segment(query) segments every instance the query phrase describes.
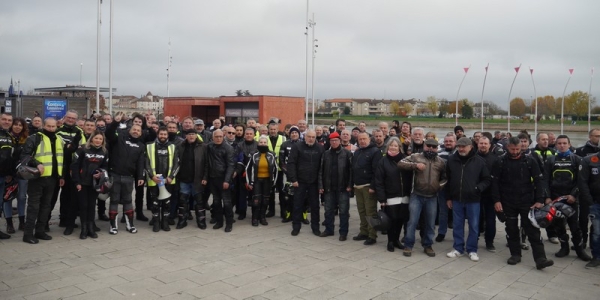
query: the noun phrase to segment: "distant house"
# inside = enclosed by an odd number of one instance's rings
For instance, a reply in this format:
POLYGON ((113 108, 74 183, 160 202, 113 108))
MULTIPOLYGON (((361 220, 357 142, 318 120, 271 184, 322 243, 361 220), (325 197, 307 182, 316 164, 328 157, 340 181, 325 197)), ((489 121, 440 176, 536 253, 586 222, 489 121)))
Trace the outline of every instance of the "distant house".
POLYGON ((415 115, 425 107, 423 102, 415 99, 401 100, 369 99, 347 98, 335 98, 333 99, 324 100, 325 108, 332 112, 335 111, 343 112, 344 107, 350 107, 350 115, 362 115, 385 116, 390 116, 395 114, 392 108, 392 103, 398 103, 399 107, 407 103, 411 105, 412 110, 406 114, 411 115, 415 115))

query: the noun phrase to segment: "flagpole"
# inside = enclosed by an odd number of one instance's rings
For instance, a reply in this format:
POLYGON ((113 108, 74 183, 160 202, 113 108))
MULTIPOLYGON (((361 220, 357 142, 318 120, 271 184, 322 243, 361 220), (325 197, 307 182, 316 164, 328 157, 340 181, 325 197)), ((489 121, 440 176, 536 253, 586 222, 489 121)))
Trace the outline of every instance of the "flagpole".
POLYGON ((531 78, 534 91, 535 107, 535 120, 534 131, 534 135, 537 139, 538 121, 538 101, 537 97, 536 88, 533 76, 533 72, 534 70, 530 67, 529 66, 531 78))
POLYGON ((307 0, 306 3, 306 18, 305 35, 306 39, 305 46, 306 53, 305 72, 305 119, 307 123, 308 121, 308 104, 309 106, 308 97, 308 80, 309 58, 309 48, 308 50, 309 42, 309 31, 308 33, 309 25, 309 0, 307 0))
MULTIPOLYGON (((113 0, 110 0, 110 17, 109 36, 110 34, 109 43, 109 114, 113 115, 112 114, 112 95, 113 97, 112 90, 112 75, 113 59, 112 55, 113 47, 113 0)), ((101 111, 97 111, 98 114, 101 111)))
POLYGON ((471 65, 469 65, 469 67, 463 68, 463 69, 465 73, 461 81, 457 92, 455 106, 456 104, 455 119, 455 126, 459 125, 458 124, 458 98, 460 91, 460 90, 468 72, 468 71, 471 65))
POLYGON ((489 62, 485 68, 485 73, 482 90, 481 99, 481 130, 483 133, 484 129, 484 107, 483 98, 485 86, 486 81, 488 72, 489 64, 489 62))
POLYGON ((519 70, 522 64, 518 65, 520 66, 514 68, 516 72, 515 76, 511 85, 508 98, 508 122, 507 131, 510 132, 510 122, 511 118, 510 109, 510 105, 511 99, 510 99, 513 87, 515 82, 518 75, 519 70))
POLYGON ((565 96, 566 90, 572 76, 574 69, 569 69, 569 72, 570 74, 564 89, 563 91, 563 95, 561 103, 561 136, 564 132, 564 110, 565 96))
POLYGON ((315 112, 314 85, 314 66, 316 57, 315 42, 318 40, 314 38, 315 34, 315 30, 316 24, 314 14, 313 12, 312 16, 312 20, 309 21, 309 24, 312 29, 312 60, 311 73, 312 71, 311 78, 311 87, 312 109, 312 127, 314 130, 315 122, 315 112))
POLYGON ((102 0, 98 0, 98 4, 97 25, 97 50, 96 71, 96 112, 99 112, 100 92, 99 82, 100 80, 100 53, 101 23, 101 6, 102 0))
POLYGON ((591 129, 591 99, 592 101, 591 94, 592 83, 593 77, 594 69, 592 66, 591 72, 591 76, 589 88, 588 93, 588 133, 591 129))

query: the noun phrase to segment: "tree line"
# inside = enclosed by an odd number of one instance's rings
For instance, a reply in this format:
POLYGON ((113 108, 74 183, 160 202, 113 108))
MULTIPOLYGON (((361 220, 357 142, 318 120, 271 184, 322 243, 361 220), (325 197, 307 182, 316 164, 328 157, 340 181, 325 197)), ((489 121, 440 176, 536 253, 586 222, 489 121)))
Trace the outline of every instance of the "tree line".
MULTIPOLYGON (((553 95, 546 95, 529 100, 518 97, 513 98, 510 102, 510 108, 511 116, 522 117, 531 114, 535 114, 535 106, 537 101, 538 107, 538 119, 548 119, 551 115, 558 116, 561 114, 562 97, 555 98, 553 95)), ((412 104, 393 101, 390 105, 390 111, 393 115, 404 116, 415 114, 420 115, 431 115, 440 117, 453 116, 456 111, 456 101, 449 101, 444 98, 437 98, 434 96, 428 96, 424 105, 415 108, 412 104)), ((574 91, 565 96, 564 114, 571 117, 576 120, 587 119, 589 94, 582 91, 574 91)), ((480 103, 475 103, 466 98, 458 100, 458 113, 463 118, 474 118, 474 107, 480 107, 480 103)), ((483 101, 487 108, 483 115, 507 115, 508 111, 503 109, 495 103, 490 101, 483 101)), ((600 114, 600 106, 596 106, 596 100, 594 96, 591 99, 592 114, 600 114)))

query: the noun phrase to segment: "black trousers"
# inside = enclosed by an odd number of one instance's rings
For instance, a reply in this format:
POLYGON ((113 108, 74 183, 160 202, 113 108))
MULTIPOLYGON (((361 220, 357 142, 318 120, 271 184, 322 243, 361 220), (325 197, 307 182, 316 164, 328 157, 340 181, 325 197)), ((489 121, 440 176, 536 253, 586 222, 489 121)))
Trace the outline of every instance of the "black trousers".
POLYGON ((408 221, 409 211, 409 204, 398 204, 396 205, 386 205, 384 210, 390 219, 390 227, 387 232, 388 242, 399 242, 403 224, 408 221))
POLYGON ((213 196, 213 215, 219 224, 223 224, 223 216, 227 224, 233 224, 233 214, 231 197, 231 193, 230 189, 223 189, 224 178, 210 178, 210 190, 213 196))
POLYGON ((540 235, 540 230, 532 225, 528 218, 528 216, 530 209, 530 205, 518 205, 503 203, 502 204, 503 209, 507 218, 505 225, 506 227, 507 239, 511 255, 512 256, 521 256, 521 246, 520 231, 518 221, 520 216, 522 227, 530 242, 534 260, 537 261, 542 258, 546 258, 544 247, 540 235))
POLYGON ((98 194, 93 186, 83 185, 82 186, 81 190, 76 192, 77 196, 77 199, 79 203, 79 214, 81 223, 83 224, 94 221, 95 217, 95 207, 96 201, 98 194))
POLYGON ((569 237, 566 230, 566 225, 568 224, 572 237, 572 241, 575 246, 580 246, 582 243, 582 233, 579 227, 579 205, 575 204, 568 204, 574 208, 576 212, 570 217, 566 219, 561 219, 557 220, 553 223, 555 231, 557 235, 561 242, 568 242, 569 237))
POLYGON ((293 201, 292 221, 293 229, 296 230, 300 230, 303 218, 302 214, 305 210, 305 204, 307 200, 311 210, 311 218, 310 223, 312 231, 316 231, 320 230, 320 203, 317 182, 313 183, 299 183, 299 186, 295 190, 293 201))
MULTIPOLYGON (((579 227, 581 231, 582 235, 582 239, 583 243, 587 243, 588 241, 588 237, 592 235, 594 228, 592 227, 588 227, 589 225, 589 220, 590 206, 587 204, 580 203, 579 210, 579 227)), ((600 229, 597 228, 596 230, 600 230, 600 229)), ((590 245, 591 243, 591 238, 590 240, 590 245)))
POLYGON ((144 201, 144 185, 138 186, 134 179, 135 189, 135 209, 137 213, 142 212, 143 212, 144 208, 143 209, 144 201))
POLYGON ((261 219, 265 218, 265 214, 270 201, 270 194, 272 190, 271 185, 271 178, 259 178, 254 184, 253 190, 252 201, 252 219, 261 219))
MULTIPOLYGON (((281 174, 279 175, 275 183, 275 188, 270 190, 270 194, 269 198, 268 209, 269 212, 274 214, 275 212, 275 192, 281 193, 281 192, 283 188, 283 175, 281 174)), ((280 209, 281 207, 281 202, 280 204, 280 209)), ((283 217, 283 214, 280 215, 283 217)))
POLYGON ((33 179, 28 182, 28 191, 27 189, 28 197, 27 206, 26 221, 24 230, 26 235, 32 235, 35 229, 36 232, 43 233, 45 226, 48 222, 48 218, 51 210, 51 202, 53 193, 58 184, 58 179, 54 177, 40 177, 42 178, 33 179))
MULTIPOLYGON (((158 200, 159 190, 158 186, 147 186, 147 195, 150 201, 151 205, 151 209, 153 217, 159 217, 162 208, 162 215, 168 216, 170 214, 171 204, 170 198, 173 198, 174 192, 173 192, 175 185, 171 184, 165 184, 165 188, 172 196, 168 198, 163 200, 158 200)), ((179 198, 174 198, 177 199, 179 198)), ((173 201, 176 202, 178 201, 173 201)))
POLYGON ((70 176, 64 176, 65 182, 61 190, 60 199, 61 211, 65 210, 64 211, 64 216, 61 212, 61 218, 66 226, 73 226, 79 212, 79 204, 76 187, 75 187, 70 176))

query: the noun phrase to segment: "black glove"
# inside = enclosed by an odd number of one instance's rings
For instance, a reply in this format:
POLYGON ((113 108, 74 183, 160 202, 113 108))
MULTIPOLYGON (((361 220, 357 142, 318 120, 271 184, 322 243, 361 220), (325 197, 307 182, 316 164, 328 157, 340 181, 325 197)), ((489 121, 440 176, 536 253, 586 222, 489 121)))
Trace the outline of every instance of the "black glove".
POLYGON ((77 130, 77 131, 73 139, 72 144, 78 145, 82 138, 82 134, 81 130, 77 130))

